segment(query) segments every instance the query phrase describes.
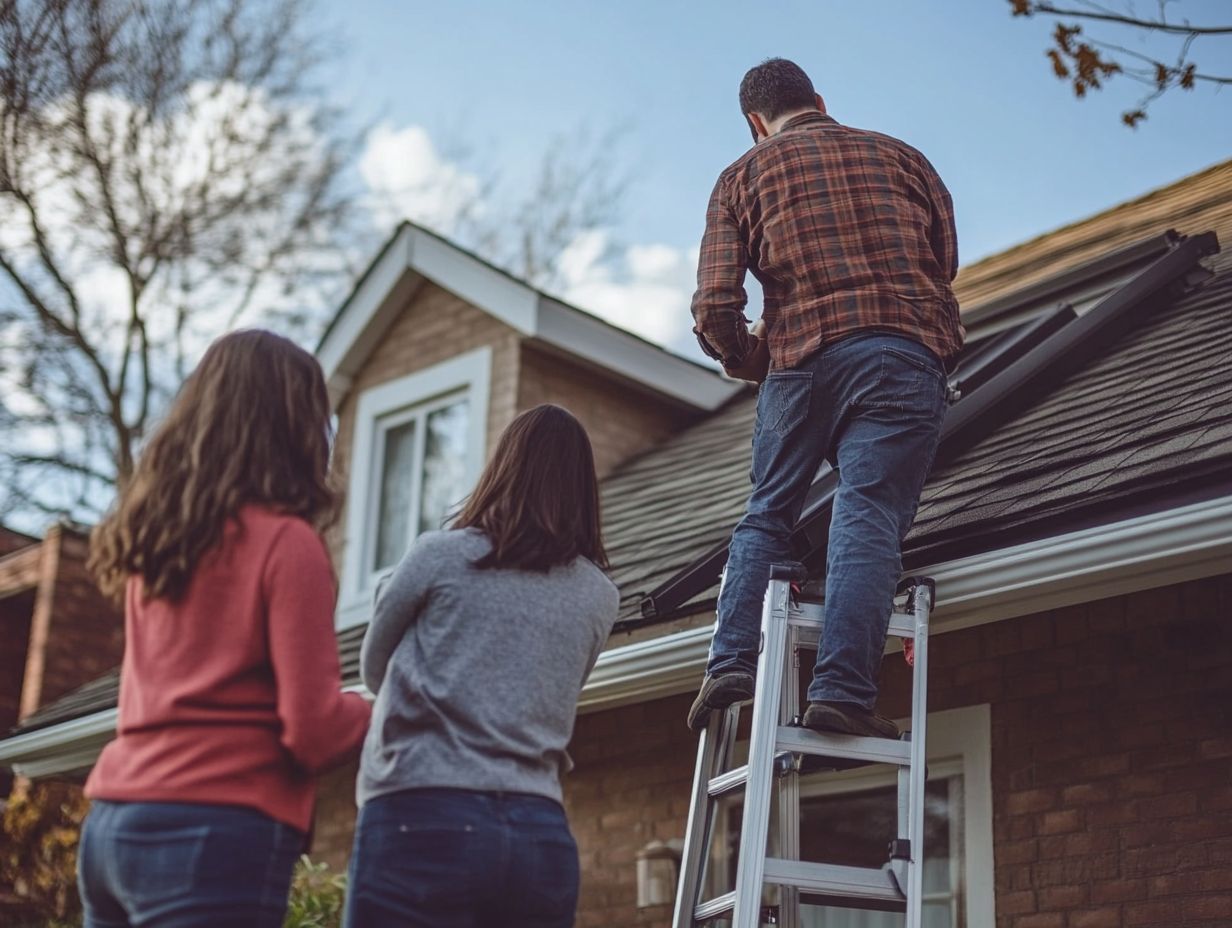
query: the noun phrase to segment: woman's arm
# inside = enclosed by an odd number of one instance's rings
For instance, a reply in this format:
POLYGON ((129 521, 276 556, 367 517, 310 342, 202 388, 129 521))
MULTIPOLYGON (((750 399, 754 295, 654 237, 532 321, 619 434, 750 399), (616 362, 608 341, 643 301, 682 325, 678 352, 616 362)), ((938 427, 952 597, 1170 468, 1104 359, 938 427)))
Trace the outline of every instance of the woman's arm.
POLYGON ((315 774, 357 755, 371 715, 370 705, 357 693, 341 693, 341 674, 334 625, 335 590, 330 562, 321 539, 306 522, 290 519, 275 539, 266 564, 263 581, 268 613, 268 640, 277 693, 277 712, 282 724, 281 743, 303 768, 315 774))
POLYGON ((428 541, 424 535, 416 540, 388 579, 378 590, 372 618, 361 646, 360 665, 361 676, 368 689, 375 694, 383 682, 390 658, 426 602, 430 590, 431 573, 425 552, 428 541))

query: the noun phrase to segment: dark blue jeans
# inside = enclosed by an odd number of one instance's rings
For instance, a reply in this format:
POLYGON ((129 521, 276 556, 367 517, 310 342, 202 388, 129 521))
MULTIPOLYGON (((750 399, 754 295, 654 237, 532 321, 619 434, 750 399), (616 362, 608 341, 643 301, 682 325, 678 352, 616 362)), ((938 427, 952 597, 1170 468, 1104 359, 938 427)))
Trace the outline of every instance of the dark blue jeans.
POLYGON ((304 842, 304 833, 253 810, 229 806, 193 804, 95 801, 83 826, 78 857, 78 880, 85 913, 84 928, 279 928, 285 915, 292 869, 304 842))
POLYGON ((345 925, 349 928, 488 928, 566 928, 573 925, 578 895, 579 871, 578 851, 560 804, 546 797, 449 789, 419 789, 385 795, 367 802, 360 811, 351 859, 345 925))
POLYGON ((828 543, 824 628, 808 699, 842 701, 872 710, 895 587, 901 571, 901 543, 913 520, 922 488, 934 460, 946 401, 945 368, 932 352, 907 337, 876 334, 845 339, 819 351, 795 369, 772 372, 760 389, 753 442, 752 491, 746 514, 734 531, 707 672, 755 671, 763 603, 771 564, 792 559, 788 538, 798 519, 810 484, 825 459, 836 465, 840 480, 833 506, 828 543))

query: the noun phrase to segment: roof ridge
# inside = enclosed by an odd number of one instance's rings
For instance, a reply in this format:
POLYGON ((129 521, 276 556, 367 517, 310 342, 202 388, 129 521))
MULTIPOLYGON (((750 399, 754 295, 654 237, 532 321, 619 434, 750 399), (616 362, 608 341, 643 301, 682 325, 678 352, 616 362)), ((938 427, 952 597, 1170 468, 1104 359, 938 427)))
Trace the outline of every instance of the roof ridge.
MULTIPOLYGON (((1206 175, 1216 175, 1223 172, 1232 173, 1232 159, 1226 159, 1137 196, 1049 230, 964 266, 961 270, 968 276, 991 262, 1005 260, 1013 253, 1026 250, 1040 242, 1080 228, 1085 225, 1108 219, 1118 212, 1129 212, 1151 201, 1175 193, 1182 188, 1201 189, 1206 175)), ((1229 198, 1226 188, 1212 186, 1212 195, 1202 201, 1202 205, 1229 198)), ((1082 247, 1083 242, 1075 242, 1070 250, 1082 247)))

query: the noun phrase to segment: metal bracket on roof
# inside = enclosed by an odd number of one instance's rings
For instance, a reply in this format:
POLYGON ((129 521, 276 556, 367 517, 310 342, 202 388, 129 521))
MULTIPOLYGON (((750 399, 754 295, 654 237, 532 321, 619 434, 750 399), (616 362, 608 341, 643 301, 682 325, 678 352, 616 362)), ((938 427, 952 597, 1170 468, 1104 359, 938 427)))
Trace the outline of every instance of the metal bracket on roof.
MULTIPOLYGON (((1064 308, 1029 325, 992 358, 959 379, 957 385, 965 397, 948 410, 943 426, 937 461, 950 460, 992 431, 995 427, 1037 401, 1137 323, 1155 299, 1186 283, 1200 267, 1199 260, 1220 251, 1216 235, 1209 232, 1187 238, 1170 233, 1165 237, 1169 249, 1081 317, 1075 318, 1064 308)), ((642 598, 641 609, 645 620, 667 616, 714 586, 726 562, 728 545, 724 541, 642 598)), ((810 566, 818 565, 824 558, 837 475, 828 471, 812 485, 792 539, 793 557, 810 566)))

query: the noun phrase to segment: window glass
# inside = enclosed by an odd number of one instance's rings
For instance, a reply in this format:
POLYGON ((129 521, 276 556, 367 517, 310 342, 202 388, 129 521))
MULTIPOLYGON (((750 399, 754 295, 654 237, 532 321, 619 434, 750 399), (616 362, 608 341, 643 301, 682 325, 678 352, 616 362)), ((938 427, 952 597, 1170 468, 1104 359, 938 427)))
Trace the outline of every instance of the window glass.
POLYGON ((405 551, 408 544, 415 463, 415 434, 417 422, 413 420, 384 430, 384 447, 377 518, 377 533, 373 569, 381 570, 394 565, 405 551))
POLYGON ((469 402, 464 399, 435 410, 427 416, 422 486, 418 523, 419 533, 441 528, 451 510, 465 493, 466 441, 469 428, 469 402))

